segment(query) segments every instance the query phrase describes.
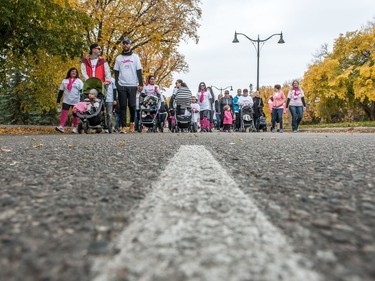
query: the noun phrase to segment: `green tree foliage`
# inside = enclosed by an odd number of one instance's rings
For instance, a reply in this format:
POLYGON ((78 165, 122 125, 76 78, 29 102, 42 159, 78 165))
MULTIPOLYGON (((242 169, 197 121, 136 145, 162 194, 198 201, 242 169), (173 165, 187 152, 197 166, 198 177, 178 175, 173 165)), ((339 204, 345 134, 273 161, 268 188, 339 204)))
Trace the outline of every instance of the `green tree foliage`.
POLYGON ((198 21, 201 16, 200 1, 196 0, 89 0, 85 1, 75 0, 2 0, 0 7, 0 122, 13 123, 40 123, 56 117, 55 100, 59 85, 70 67, 74 66, 79 69, 80 59, 92 43, 99 43, 103 48, 103 54, 113 67, 115 57, 122 51, 121 39, 128 37, 133 41, 132 48, 140 54, 146 75, 153 73, 161 87, 169 87, 173 71, 187 71, 188 67, 183 55, 178 53, 177 48, 180 40, 194 39, 198 41, 197 30, 199 26, 198 21))
POLYGON ((85 39, 83 31, 90 26, 90 17, 84 12, 77 9, 69 2, 73 3, 77 1, 47 0, 2 0, 0 8, 0 54, 2 58, 10 56, 15 56, 30 55, 36 50, 42 49, 49 54, 72 58, 79 55, 85 39))
POLYGON ((326 47, 323 47, 317 59, 308 69, 305 73, 303 81, 304 90, 310 105, 315 109, 315 116, 329 122, 344 121, 355 121, 364 117, 371 120, 375 120, 375 24, 371 22, 368 26, 358 31, 348 32, 344 35, 340 35, 335 41, 332 53, 328 52, 326 47))
POLYGON ((58 87, 68 68, 72 66, 71 58, 76 58, 73 64, 77 64, 85 39, 84 30, 91 26, 91 20, 87 13, 81 11, 74 6, 76 1, 54 0, 2 0, 0 9, 0 122, 5 123, 43 123, 56 118, 55 101, 55 97, 58 87))

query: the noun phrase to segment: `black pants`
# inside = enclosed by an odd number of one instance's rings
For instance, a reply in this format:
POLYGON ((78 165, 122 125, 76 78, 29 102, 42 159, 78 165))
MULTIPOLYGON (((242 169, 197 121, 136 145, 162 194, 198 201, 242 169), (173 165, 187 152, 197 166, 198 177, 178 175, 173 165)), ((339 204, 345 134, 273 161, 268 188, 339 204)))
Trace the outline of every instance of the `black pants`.
POLYGON ((118 92, 119 109, 120 121, 120 126, 122 127, 126 127, 126 111, 127 107, 129 107, 130 115, 130 121, 132 124, 135 120, 136 104, 136 96, 137 88, 136 86, 132 87, 128 86, 118 86, 117 90, 118 92))

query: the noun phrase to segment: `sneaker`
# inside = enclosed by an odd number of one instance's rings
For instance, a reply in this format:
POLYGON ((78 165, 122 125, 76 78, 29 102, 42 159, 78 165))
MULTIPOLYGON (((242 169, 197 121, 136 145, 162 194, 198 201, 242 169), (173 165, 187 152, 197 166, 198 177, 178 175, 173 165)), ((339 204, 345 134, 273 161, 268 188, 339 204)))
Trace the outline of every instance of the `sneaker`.
POLYGON ((58 126, 55 128, 57 132, 58 130, 59 132, 64 133, 64 126, 63 128, 60 124, 60 126, 58 126))
POLYGON ((272 129, 271 132, 274 133, 275 133, 275 129, 272 129))
POLYGON ((293 130, 293 133, 297 133, 297 130, 293 130))
POLYGON ((127 128, 123 127, 120 129, 120 133, 124 134, 127 133, 126 129, 127 128))
POLYGON ((74 134, 78 134, 78 130, 77 127, 74 127, 72 130, 73 135, 74 134))
POLYGON ((108 134, 110 132, 108 131, 110 130, 106 129, 105 128, 104 133, 108 134))
POLYGON ((134 123, 130 123, 129 133, 134 133, 134 127, 135 127, 134 123))
POLYGON ((115 134, 116 133, 119 133, 121 131, 118 129, 114 129, 115 134))
POLYGON ((283 129, 279 129, 279 133, 283 133, 283 129))

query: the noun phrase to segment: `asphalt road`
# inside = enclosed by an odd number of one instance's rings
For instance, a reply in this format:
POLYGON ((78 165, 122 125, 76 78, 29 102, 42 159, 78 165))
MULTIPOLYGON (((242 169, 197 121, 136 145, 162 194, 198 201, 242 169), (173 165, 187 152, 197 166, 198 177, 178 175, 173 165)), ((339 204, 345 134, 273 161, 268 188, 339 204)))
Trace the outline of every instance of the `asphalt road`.
MULTIPOLYGON (((309 280, 325 280, 366 281, 375 279, 375 134, 323 133, 273 134, 269 133, 145 134, 81 135, 36 135, 30 136, 0 135, 0 280, 91 280, 98 279, 108 264, 123 256, 123 249, 133 249, 117 269, 115 280, 213 280, 214 269, 224 265, 225 272, 217 271, 220 276, 228 276, 235 280, 275 280, 288 280, 287 270, 273 262, 282 259, 282 248, 304 268, 314 276, 309 280), (223 229, 216 224, 229 217, 218 218, 213 223, 211 211, 204 211, 204 201, 223 213, 228 214, 239 230, 234 232, 236 239, 231 239, 231 232, 220 239, 223 229), (170 212, 177 215, 176 208, 182 208, 184 217, 176 217, 170 222, 175 224, 173 235, 168 232, 170 228, 155 229, 159 224, 151 224, 150 212, 156 216, 170 212), (255 228, 262 229, 251 241, 244 240, 251 225, 256 221, 245 216, 255 209, 269 226, 255 228), (163 251, 148 263, 137 255, 138 235, 143 246, 155 247, 154 252, 163 251), (173 158, 183 145, 190 145, 189 150, 194 157, 175 162, 173 158), (213 157, 212 164, 199 164, 199 155, 207 153, 195 149, 196 144, 213 157), (283 244, 261 254, 254 249, 281 240, 283 244), (199 189, 184 193, 177 193, 194 185, 188 180, 197 179, 199 189), (196 258, 202 253, 207 253, 202 248, 212 251, 212 260, 196 258), (244 259, 240 264, 232 261, 238 251, 244 259), (163 203, 153 204, 150 199, 165 198, 163 203), (164 187, 172 185, 166 179, 172 180, 174 191, 170 192, 164 187), (185 237, 180 232, 193 234, 193 230, 200 235, 185 237), (210 173, 203 178, 199 176, 201 169, 210 173), (170 163, 181 164, 181 168, 172 169, 170 163), (223 174, 232 181, 226 184, 223 174), (213 188, 208 182, 214 182, 218 189, 213 188), (125 240, 132 233, 134 240, 125 240), (188 170, 197 165, 198 170, 188 170), (156 243, 167 236, 163 243, 156 243), (258 264, 251 259, 264 262, 258 264), (216 197, 219 193, 228 195, 216 197)), ((234 226, 223 230, 236 230, 234 226)))

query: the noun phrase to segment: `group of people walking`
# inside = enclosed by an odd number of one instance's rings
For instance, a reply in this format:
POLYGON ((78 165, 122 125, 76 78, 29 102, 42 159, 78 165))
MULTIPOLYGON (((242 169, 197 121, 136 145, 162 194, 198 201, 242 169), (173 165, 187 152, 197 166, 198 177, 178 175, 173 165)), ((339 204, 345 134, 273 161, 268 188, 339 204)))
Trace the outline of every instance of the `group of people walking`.
MULTIPOLYGON (((108 132, 112 132, 112 124, 113 112, 117 113, 115 129, 123 134, 128 131, 131 133, 138 129, 137 121, 139 121, 139 100, 141 93, 148 95, 157 95, 161 102, 159 105, 161 116, 164 122, 167 114, 177 105, 192 108, 194 120, 202 132, 211 132, 215 129, 226 132, 239 131, 241 124, 241 107, 247 106, 252 108, 252 117, 254 122, 253 131, 259 131, 261 117, 265 115, 263 110, 264 104, 258 90, 250 94, 248 89, 238 89, 235 97, 231 96, 228 90, 224 90, 224 95, 220 94, 216 99, 212 88, 207 86, 205 82, 199 83, 197 91, 194 96, 184 81, 178 79, 168 107, 165 98, 161 93, 159 86, 155 84, 155 77, 151 75, 147 79, 145 88, 143 82, 141 61, 138 56, 132 52, 130 39, 122 40, 123 50, 121 54, 117 56, 114 66, 114 78, 112 77, 110 68, 107 61, 101 55, 102 48, 97 44, 91 44, 89 55, 82 60, 81 67, 83 81, 93 77, 99 78, 106 87, 105 109, 106 115, 104 129, 108 132), (126 130, 127 108, 129 109, 130 118, 130 127, 126 130)), ((279 124, 278 132, 283 133, 283 115, 288 107, 292 116, 292 131, 297 133, 306 105, 303 92, 299 86, 299 81, 293 81, 291 90, 286 97, 282 91, 280 85, 275 85, 273 95, 269 98, 268 103, 272 114, 271 131, 275 132, 276 124, 279 124)), ((63 133, 70 109, 80 102, 84 83, 80 78, 78 69, 70 68, 60 86, 56 104, 61 108, 60 123, 56 130, 63 133), (62 107, 60 105, 62 99, 62 107)), ((78 133, 77 127, 79 119, 73 112, 73 133, 78 133)))
MULTIPOLYGON (((136 107, 136 96, 137 92, 142 92, 143 88, 142 66, 138 55, 134 54, 131 49, 131 41, 127 39, 122 40, 123 50, 121 54, 116 57, 114 68, 114 78, 112 78, 111 71, 107 61, 101 56, 102 49, 97 43, 90 46, 90 54, 82 60, 81 67, 81 71, 83 80, 95 77, 100 79, 105 85, 107 90, 106 93, 105 103, 106 121, 103 127, 110 132, 112 128, 112 124, 113 108, 116 106, 119 118, 119 132, 126 133, 127 108, 129 108, 130 118, 130 123, 129 132, 133 132, 135 127, 136 107)), ((69 69, 66 77, 62 82, 60 86, 57 101, 58 107, 61 107, 60 124, 55 129, 63 133, 69 110, 80 102, 84 82, 79 78, 78 68, 69 69), (63 96, 62 106, 59 105, 63 96)), ((73 113, 73 133, 78 133, 77 127, 79 120, 77 116, 73 113)))
MULTIPOLYGON (((253 131, 260 132, 260 122, 262 115, 264 118, 264 103, 260 95, 259 91, 250 94, 248 89, 238 89, 235 97, 231 96, 229 90, 224 90, 224 95, 220 94, 216 99, 211 87, 207 87, 203 81, 199 84, 197 93, 193 96, 186 83, 181 80, 177 80, 174 92, 171 99, 169 107, 173 108, 175 103, 188 107, 193 97, 193 104, 199 103, 199 119, 200 127, 202 132, 212 131, 213 128, 224 132, 239 131, 241 127, 241 108, 249 105, 252 109, 252 117, 254 122, 253 131)), ((292 84, 292 88, 286 97, 279 84, 274 86, 274 92, 269 98, 268 102, 272 117, 271 122, 271 131, 283 133, 283 114, 287 113, 286 109, 289 108, 292 116, 292 131, 297 132, 305 110, 306 110, 306 105, 303 92, 299 86, 299 82, 295 80, 292 84), (279 129, 275 128, 278 123, 279 129)))

